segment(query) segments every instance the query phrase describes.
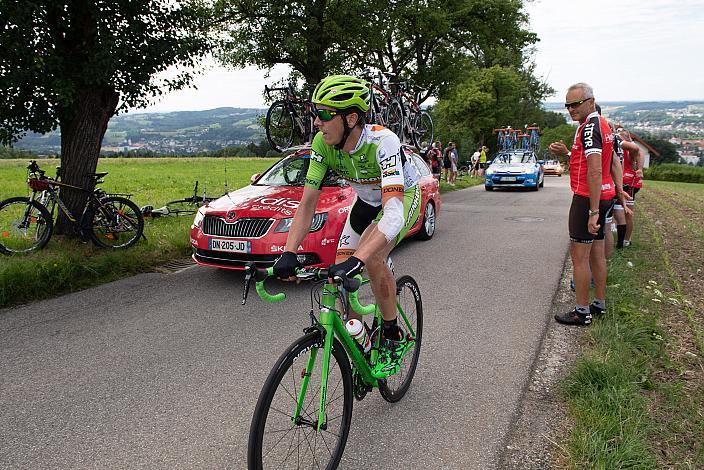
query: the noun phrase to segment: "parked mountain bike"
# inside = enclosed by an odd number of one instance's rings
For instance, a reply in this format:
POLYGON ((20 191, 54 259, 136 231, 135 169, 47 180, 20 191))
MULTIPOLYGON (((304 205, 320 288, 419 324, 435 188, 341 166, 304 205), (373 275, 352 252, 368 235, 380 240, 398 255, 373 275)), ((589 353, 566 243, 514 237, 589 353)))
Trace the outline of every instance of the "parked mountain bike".
POLYGON ((311 101, 297 96, 291 84, 285 87, 275 88, 264 87, 267 99, 271 101, 271 92, 283 92, 284 98, 275 100, 268 109, 265 122, 265 128, 267 139, 272 147, 277 151, 282 152, 294 145, 299 145, 311 142, 315 134, 315 127, 313 123, 315 118, 311 101))
MULTIPOLYGON (((28 185, 32 191, 30 197, 13 197, 0 202, 0 253, 9 254, 27 253, 41 249, 47 244, 52 234, 56 206, 58 206, 72 224, 76 234, 85 239, 90 239, 98 246, 108 248, 124 248, 134 245, 143 233, 144 221, 141 213, 136 204, 129 199, 130 195, 122 194, 109 194, 97 187, 92 191, 79 187, 60 182, 60 168, 57 168, 57 178, 53 179, 45 176, 45 172, 41 170, 35 161, 30 161, 28 168, 28 185), (83 213, 79 215, 72 214, 59 195, 59 188, 68 188, 84 192, 87 200, 83 213)), ((96 173, 91 175, 97 185, 103 182, 107 173, 96 173)))
POLYGON ((202 195, 198 195, 198 188, 199 182, 196 180, 192 196, 167 202, 163 207, 155 208, 150 205, 143 206, 140 210, 144 217, 148 217, 157 218, 163 216, 181 216, 194 215, 200 207, 218 198, 207 196, 204 188, 202 195))
POLYGON ((416 100, 407 93, 408 83, 404 81, 396 81, 396 75, 387 72, 386 76, 389 77, 389 85, 392 91, 391 100, 387 108, 385 121, 388 128, 397 134, 402 143, 407 143, 411 140, 418 149, 424 141, 432 142, 434 135, 434 127, 431 116, 420 108, 417 97, 416 100))
MULTIPOLYGON (((274 468, 315 468, 336 469, 342 457, 349 432, 354 398, 360 400, 374 388, 378 388, 383 398, 390 402, 400 401, 409 388, 415 372, 421 347, 423 311, 420 290, 411 276, 402 276, 396 282, 398 321, 407 334, 407 347, 398 371, 382 372, 378 367, 382 318, 377 305, 360 306, 357 289, 369 281, 358 277, 334 276, 334 283, 328 283, 328 269, 306 268, 297 270, 297 279, 312 281, 310 318, 312 325, 304 330, 304 335, 290 345, 278 360, 269 375, 260 394, 250 428, 248 448, 248 469, 260 470, 274 468), (371 337, 371 349, 365 353, 361 345, 348 333, 346 328, 350 307, 361 315, 374 314, 373 325, 366 331, 371 337), (342 312, 337 312, 336 299, 342 306, 342 312), (317 306, 318 318, 313 314, 317 306)), ((286 295, 282 293, 271 295, 265 290, 264 281, 273 275, 273 268, 257 269, 250 265, 247 269, 242 303, 245 304, 252 276, 256 281, 256 291, 261 298, 270 302, 283 301, 286 295)))

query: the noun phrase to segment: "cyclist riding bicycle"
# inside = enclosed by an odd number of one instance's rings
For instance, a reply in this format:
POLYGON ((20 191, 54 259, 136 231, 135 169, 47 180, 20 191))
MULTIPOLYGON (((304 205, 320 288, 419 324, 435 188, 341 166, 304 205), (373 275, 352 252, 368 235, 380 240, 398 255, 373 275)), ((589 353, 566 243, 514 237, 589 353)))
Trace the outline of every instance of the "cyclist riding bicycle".
POLYGON ((365 123, 366 112, 369 108, 369 87, 366 81, 347 75, 332 75, 322 80, 314 90, 312 98, 316 116, 314 124, 320 131, 314 137, 303 195, 289 231, 284 252, 274 265, 274 274, 280 278, 292 280, 296 268, 302 267, 296 255, 297 248, 309 232, 326 171, 330 170, 347 180, 355 190, 356 196, 338 243, 335 263, 329 268, 332 275, 341 271, 350 278, 366 268, 374 295, 383 317, 382 333, 384 340, 379 360, 382 367, 395 368, 401 360, 407 338, 396 320, 396 286, 393 274, 387 264, 388 255, 418 219, 421 194, 417 183, 421 175, 410 160, 406 158, 397 135, 382 126, 365 123))

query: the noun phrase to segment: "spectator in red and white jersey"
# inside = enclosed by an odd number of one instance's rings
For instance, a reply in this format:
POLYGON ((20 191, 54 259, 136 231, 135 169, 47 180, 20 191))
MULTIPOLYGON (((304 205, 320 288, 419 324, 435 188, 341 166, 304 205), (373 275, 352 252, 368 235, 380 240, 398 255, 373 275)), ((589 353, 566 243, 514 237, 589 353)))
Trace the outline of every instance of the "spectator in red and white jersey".
MULTIPOLYGON (((592 87, 585 83, 578 83, 568 88, 565 105, 572 119, 580 123, 570 152, 562 141, 550 144, 549 149, 555 156, 570 156, 570 180, 573 196, 569 217, 570 252, 573 264, 576 304, 574 309, 561 315, 555 315, 555 319, 560 323, 570 325, 590 325, 593 315, 604 313, 606 309, 606 261, 604 249, 604 235, 605 217, 612 207, 617 188, 611 174, 612 165, 613 135, 607 121, 597 113, 592 87), (593 303, 589 304, 589 287, 592 276, 595 284, 595 297, 593 303)), ((618 193, 623 197, 622 190, 618 193)))
POLYGON ((633 212, 635 208, 635 197, 642 187, 644 156, 637 145, 634 143, 630 133, 626 130, 621 128, 619 133, 624 147, 624 188, 631 198, 627 203, 631 210, 630 214, 626 213, 626 225, 624 233, 624 237, 621 246, 626 247, 630 246, 633 229, 633 212))

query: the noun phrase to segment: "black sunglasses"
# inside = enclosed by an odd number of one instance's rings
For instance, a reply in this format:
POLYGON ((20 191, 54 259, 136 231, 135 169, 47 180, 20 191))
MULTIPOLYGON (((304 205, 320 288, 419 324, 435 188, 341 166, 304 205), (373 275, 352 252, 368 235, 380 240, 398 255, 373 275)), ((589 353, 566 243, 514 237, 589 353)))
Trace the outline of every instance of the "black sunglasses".
POLYGON ((588 99, 577 100, 579 101, 574 101, 569 103, 565 103, 564 105, 566 109, 575 108, 581 105, 585 102, 594 98, 586 98, 588 99))
POLYGON ((343 114, 343 113, 336 111, 326 109, 322 109, 316 108, 314 111, 316 116, 322 121, 325 122, 332 120, 335 116, 343 114))

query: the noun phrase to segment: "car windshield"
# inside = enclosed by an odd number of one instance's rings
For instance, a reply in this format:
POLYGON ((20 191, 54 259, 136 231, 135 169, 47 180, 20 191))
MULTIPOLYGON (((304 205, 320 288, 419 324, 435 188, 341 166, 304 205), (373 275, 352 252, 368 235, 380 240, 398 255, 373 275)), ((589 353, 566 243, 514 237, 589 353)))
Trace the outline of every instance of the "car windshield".
POLYGON ((534 161, 533 155, 530 153, 505 153, 497 155, 495 162, 498 163, 533 163, 534 161))
MULTIPOLYGON (((310 160, 308 153, 303 155, 291 155, 279 161, 260 177, 260 179, 255 183, 256 185, 279 186, 304 186, 307 172, 310 160)), ((344 181, 330 171, 328 171, 323 182, 323 186, 339 186, 344 184, 344 181)))

